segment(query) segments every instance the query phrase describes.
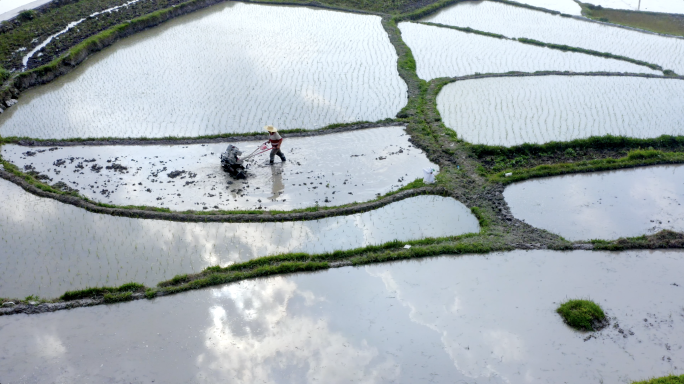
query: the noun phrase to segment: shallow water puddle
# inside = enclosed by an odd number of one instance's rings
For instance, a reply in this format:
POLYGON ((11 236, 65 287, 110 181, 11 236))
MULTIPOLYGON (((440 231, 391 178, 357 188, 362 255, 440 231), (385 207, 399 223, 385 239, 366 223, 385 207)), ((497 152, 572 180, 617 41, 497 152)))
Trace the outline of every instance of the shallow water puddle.
MULTIPOLYGON (((38 172, 51 179, 44 180, 50 184, 61 182, 92 200, 119 205, 140 205, 164 207, 174 210, 290 209, 314 206, 333 206, 370 200, 413 181, 422 175, 422 168, 440 168, 428 160, 423 151, 411 145, 402 126, 380 128, 301 138, 286 138, 282 146, 288 161, 284 163, 277 157, 273 166, 268 165, 268 152, 250 162, 248 180, 234 180, 221 168, 219 157, 229 143, 163 146, 104 146, 49 148, 33 148, 11 145, 2 146, 2 156, 24 170, 38 172)), ((238 142, 232 144, 240 148, 245 156, 263 142, 238 142)))
POLYGON ((590 0, 590 4, 599 5, 606 8, 623 9, 636 11, 638 10, 648 12, 673 13, 684 13, 684 1, 680 0, 590 0))
POLYGON ((651 234, 664 229, 684 231, 684 170, 684 166, 658 166, 624 170, 571 175, 530 180, 509 186, 504 192, 504 196, 509 205, 514 216, 525 221, 531 225, 556 233, 570 240, 613 239, 651 234))
POLYGON ((442 77, 452 77, 470 75, 478 73, 505 73, 511 71, 533 72, 537 71, 606 72, 618 72, 662 74, 661 71, 652 70, 647 67, 620 61, 571 52, 564 52, 557 50, 524 44, 515 41, 499 39, 445 28, 429 26, 410 22, 399 23, 403 40, 409 45, 417 62, 417 73, 420 78, 426 80, 442 77))
POLYGON ((446 126, 455 130, 461 138, 472 143, 492 145, 512 146, 527 143, 544 143, 552 141, 566 141, 593 136, 613 135, 640 138, 652 138, 665 134, 678 135, 684 134, 684 81, 672 79, 654 79, 630 77, 552 76, 531 77, 489 78, 474 80, 458 81, 445 86, 437 98, 437 106, 446 126))
POLYGON ((68 290, 105 285, 118 285, 133 281, 153 286, 176 275, 201 271, 208 266, 229 264, 262 256, 293 252, 321 253, 385 243, 396 239, 404 241, 432 237, 450 236, 479 231, 479 224, 468 208, 454 199, 435 196, 420 196, 403 200, 372 211, 359 214, 308 221, 268 223, 186 223, 125 218, 96 214, 49 199, 36 197, 7 181, 0 180, 0 262, 0 297, 24 297, 33 293, 45 297, 56 297, 68 290))
POLYGON ((484 256, 445 257, 256 280, 156 299, 30 316, 22 315, 0 317, 0 370, 9 382, 75 381, 107 382, 113 380, 137 382, 304 382, 499 383, 535 382, 544 383, 623 383, 671 373, 684 374, 684 309, 683 253, 671 251, 610 253, 586 252, 518 251, 484 256), (571 330, 554 311, 568 297, 589 297, 599 303, 612 319, 609 327, 593 335, 571 330))
POLYGON ((464 2, 447 8, 422 20, 436 23, 466 27, 499 34, 514 38, 524 37, 548 43, 561 44, 620 55, 660 65, 665 69, 669 69, 679 73, 684 73, 684 39, 665 37, 592 22, 563 17, 523 8, 490 1, 464 2))
POLYGON ((308 8, 260 5, 229 2, 204 9, 127 38, 90 58, 73 72, 50 83, 24 93, 17 105, 0 115, 0 135, 5 136, 25 136, 38 138, 195 136, 234 132, 251 132, 261 130, 264 125, 272 124, 282 129, 302 128, 313 129, 336 123, 379 120, 394 116, 407 103, 407 88, 396 69, 397 55, 378 17, 308 8))

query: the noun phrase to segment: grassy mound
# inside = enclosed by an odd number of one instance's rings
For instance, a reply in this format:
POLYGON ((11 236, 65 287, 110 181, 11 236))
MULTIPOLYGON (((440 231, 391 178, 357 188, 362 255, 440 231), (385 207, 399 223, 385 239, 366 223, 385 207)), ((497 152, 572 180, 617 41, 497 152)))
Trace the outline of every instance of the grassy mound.
POLYGON ((606 317, 599 305, 589 300, 570 300, 561 304, 557 310, 566 323, 575 329, 587 331, 593 331, 601 329, 606 317))
POLYGON ((666 377, 656 378, 645 381, 633 382, 633 384, 684 384, 684 375, 678 376, 671 375, 666 377))

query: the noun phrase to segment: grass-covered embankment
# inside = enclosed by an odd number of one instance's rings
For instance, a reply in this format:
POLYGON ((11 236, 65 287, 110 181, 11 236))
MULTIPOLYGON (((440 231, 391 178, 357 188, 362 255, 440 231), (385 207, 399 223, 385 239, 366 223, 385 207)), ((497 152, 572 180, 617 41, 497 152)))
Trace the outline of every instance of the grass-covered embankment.
POLYGON ((664 152, 659 150, 649 149, 644 150, 634 150, 629 152, 626 157, 616 158, 608 158, 588 160, 582 160, 574 162, 564 163, 556 163, 540 165, 530 168, 509 168, 489 176, 490 181, 506 184, 517 182, 533 178, 552 176, 574 173, 590 172, 612 170, 663 164, 680 164, 684 163, 684 152, 664 152), (507 172, 511 175, 506 176, 507 172))
POLYGON ((684 375, 678 376, 672 375, 663 377, 655 378, 648 380, 640 381, 636 382, 632 382, 632 384, 684 384, 684 375))

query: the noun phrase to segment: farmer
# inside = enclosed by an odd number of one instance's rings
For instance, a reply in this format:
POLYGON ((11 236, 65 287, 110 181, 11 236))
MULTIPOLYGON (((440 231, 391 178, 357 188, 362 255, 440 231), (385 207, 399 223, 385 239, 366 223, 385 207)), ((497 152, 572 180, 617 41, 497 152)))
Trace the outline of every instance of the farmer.
POLYGON ((282 144, 283 138, 278 134, 277 129, 273 126, 269 125, 264 128, 269 132, 269 141, 265 142, 272 144, 272 149, 270 153, 270 164, 274 164, 275 155, 278 155, 280 157, 281 161, 285 162, 286 160, 285 156, 280 148, 282 144))

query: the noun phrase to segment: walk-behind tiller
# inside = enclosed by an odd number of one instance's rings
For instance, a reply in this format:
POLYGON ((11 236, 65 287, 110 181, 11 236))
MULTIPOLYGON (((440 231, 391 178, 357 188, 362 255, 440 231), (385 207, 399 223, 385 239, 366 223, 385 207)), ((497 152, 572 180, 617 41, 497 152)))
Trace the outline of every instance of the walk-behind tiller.
POLYGON ((236 179, 246 179, 246 169, 244 165, 244 161, 263 153, 270 151, 272 148, 266 144, 262 144, 250 154, 241 158, 237 157, 243 153, 236 147, 232 145, 228 146, 225 152, 221 154, 220 158, 223 169, 236 179))

